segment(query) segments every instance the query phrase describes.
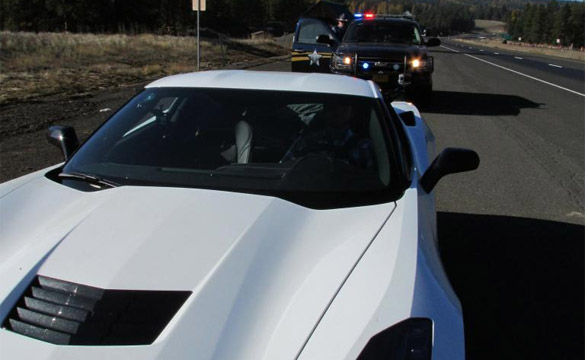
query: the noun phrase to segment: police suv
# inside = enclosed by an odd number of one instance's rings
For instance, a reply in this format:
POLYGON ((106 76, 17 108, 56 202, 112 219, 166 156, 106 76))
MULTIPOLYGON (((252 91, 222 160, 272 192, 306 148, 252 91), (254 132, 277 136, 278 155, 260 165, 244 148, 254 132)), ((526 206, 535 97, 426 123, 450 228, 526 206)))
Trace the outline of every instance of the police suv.
POLYGON ((350 24, 342 39, 338 38, 336 33, 324 20, 311 18, 302 18, 298 21, 292 48, 292 72, 331 72, 337 74, 349 75, 368 80, 373 80, 387 96, 393 98, 402 93, 420 105, 426 105, 430 102, 432 94, 432 74, 434 70, 433 57, 428 54, 427 47, 440 46, 440 40, 436 38, 424 39, 419 24, 410 16, 392 15, 354 14, 354 19, 350 24))

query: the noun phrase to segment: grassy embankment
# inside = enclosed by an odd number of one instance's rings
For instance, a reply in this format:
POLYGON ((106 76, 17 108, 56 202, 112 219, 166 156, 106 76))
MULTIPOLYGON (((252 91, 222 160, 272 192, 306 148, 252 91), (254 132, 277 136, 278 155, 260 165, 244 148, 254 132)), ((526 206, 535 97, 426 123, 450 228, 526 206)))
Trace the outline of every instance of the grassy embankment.
MULTIPOLYGON (((577 60, 585 62, 585 52, 579 51, 579 49, 570 50, 566 48, 560 49, 552 47, 540 46, 535 46, 530 44, 513 41, 508 41, 508 44, 503 44, 500 39, 496 40, 492 40, 487 38, 485 39, 472 40, 468 39, 457 39, 458 41, 466 43, 484 46, 496 49, 500 49, 539 55, 544 55, 577 60)), ((489 34, 500 34, 506 32, 505 23, 503 22, 488 20, 476 20, 476 25, 475 32, 489 34)))
MULTIPOLYGON (((140 83, 167 75, 194 71, 196 64, 196 44, 193 37, 160 36, 147 34, 141 35, 110 35, 55 33, 22 33, 0 32, 0 104, 28 100, 44 95, 61 94, 68 96, 78 96, 96 90, 122 87, 140 83)), ((286 54, 290 51, 281 47, 271 40, 225 40, 221 43, 216 39, 202 41, 201 50, 202 70, 217 68, 286 54)))

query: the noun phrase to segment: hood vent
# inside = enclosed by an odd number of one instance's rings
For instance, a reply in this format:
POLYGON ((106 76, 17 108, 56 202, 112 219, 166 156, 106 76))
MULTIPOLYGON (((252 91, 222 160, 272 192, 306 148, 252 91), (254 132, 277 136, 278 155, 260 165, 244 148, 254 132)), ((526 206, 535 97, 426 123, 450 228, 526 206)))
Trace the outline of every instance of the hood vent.
POLYGON ((151 291, 107 290, 67 282, 38 275, 1 326, 5 329, 40 340, 59 345, 145 345, 150 344, 156 339, 191 293, 187 291, 151 291))

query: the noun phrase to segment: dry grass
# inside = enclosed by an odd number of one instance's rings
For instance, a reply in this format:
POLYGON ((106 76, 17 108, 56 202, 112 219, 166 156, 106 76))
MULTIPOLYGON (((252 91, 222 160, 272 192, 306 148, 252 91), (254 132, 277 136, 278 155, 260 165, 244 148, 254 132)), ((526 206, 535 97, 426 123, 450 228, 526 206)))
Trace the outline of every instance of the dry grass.
MULTIPOLYGON (((125 86, 142 82, 166 75, 194 71, 196 62, 196 43, 192 37, 159 36, 147 34, 130 36, 124 35, 73 34, 65 33, 22 33, 0 32, 0 104, 13 101, 19 101, 50 94, 63 93, 68 95, 100 89, 125 86)), ((201 48, 203 69, 219 68, 231 63, 238 63, 273 56, 286 54, 287 50, 270 40, 226 40, 221 47, 219 40, 202 40, 201 48)))

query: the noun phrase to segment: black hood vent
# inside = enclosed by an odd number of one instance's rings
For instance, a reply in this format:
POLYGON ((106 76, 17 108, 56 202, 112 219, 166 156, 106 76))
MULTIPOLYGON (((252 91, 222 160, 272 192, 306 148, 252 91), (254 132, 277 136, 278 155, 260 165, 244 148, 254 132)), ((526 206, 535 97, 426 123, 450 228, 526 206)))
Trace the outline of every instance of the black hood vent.
POLYGON ((154 341, 190 295, 190 291, 145 291, 123 290, 106 290, 54 279, 38 275, 1 326, 6 329, 30 337, 55 344, 66 345, 147 345, 154 341))

